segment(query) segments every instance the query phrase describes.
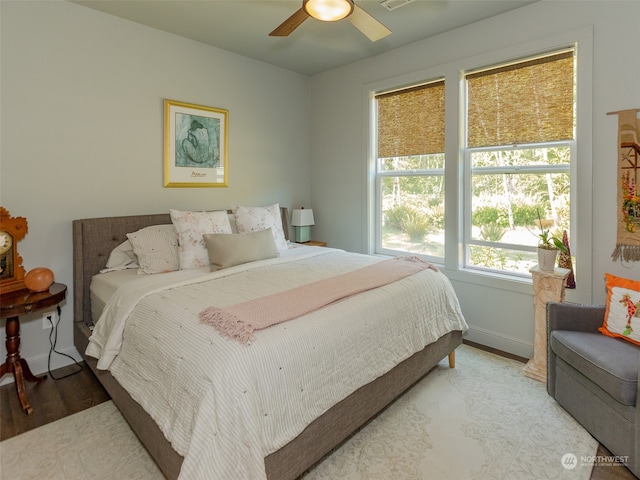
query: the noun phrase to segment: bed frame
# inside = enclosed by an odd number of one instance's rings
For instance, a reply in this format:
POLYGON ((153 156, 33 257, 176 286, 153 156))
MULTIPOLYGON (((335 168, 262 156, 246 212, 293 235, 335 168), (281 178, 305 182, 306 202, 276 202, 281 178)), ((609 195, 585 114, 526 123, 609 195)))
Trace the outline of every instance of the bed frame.
MULTIPOLYGON (((120 217, 110 217, 73 220, 74 340, 75 346, 98 379, 103 385, 122 414, 167 478, 174 479, 178 477, 183 459, 171 446, 150 416, 130 396, 118 383, 109 372, 97 369, 97 360, 85 355, 92 324, 89 287, 92 277, 104 267, 111 251, 126 239, 126 234, 147 226, 171 223, 170 214, 157 214, 120 217)), ((299 436, 264 459, 268 479, 287 480, 297 478, 419 380, 444 358, 449 355, 449 366, 455 367, 454 350, 462 342, 462 333, 454 330, 398 365, 384 375, 357 390, 312 422, 299 436)), ((280 208, 285 236, 289 238, 287 208, 280 208)))

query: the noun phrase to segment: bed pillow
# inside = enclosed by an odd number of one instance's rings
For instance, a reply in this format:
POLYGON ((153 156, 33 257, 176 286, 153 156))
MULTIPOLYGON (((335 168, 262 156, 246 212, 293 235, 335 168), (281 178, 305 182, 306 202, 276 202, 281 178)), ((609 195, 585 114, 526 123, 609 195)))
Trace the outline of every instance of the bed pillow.
POLYGON ((263 230, 270 228, 276 244, 278 251, 283 251, 288 249, 287 242, 283 230, 279 204, 275 204, 267 207, 245 207, 236 205, 232 206, 232 211, 236 219, 237 229, 238 233, 250 233, 263 230))
POLYGON ((177 231, 173 224, 158 225, 150 226, 126 235, 129 240, 137 257, 139 266, 138 274, 150 274, 165 273, 179 270, 178 241, 177 231))
POLYGON ((238 233, 237 230, 236 220, 234 214, 232 213, 228 213, 227 215, 230 225, 231 229, 231 233, 238 233))
POLYGON ((626 279, 609 274, 605 274, 607 293, 607 299, 605 317, 603 326, 599 329, 601 333, 613 337, 621 338, 640 346, 640 281, 626 279))
POLYGON ((278 256, 278 250, 272 233, 270 227, 268 229, 250 233, 228 234, 204 234, 203 237, 207 248, 212 271, 259 260, 274 258, 278 256))
POLYGON ((178 234, 179 248, 178 250, 180 270, 197 268, 209 265, 209 256, 203 238, 203 234, 208 233, 232 233, 231 228, 226 211, 203 212, 181 211, 172 209, 170 212, 171 219, 176 228, 178 234))
POLYGON ((100 273, 128 269, 139 269, 138 259, 134 252, 133 247, 129 240, 126 240, 111 251, 104 269, 100 270, 100 273))

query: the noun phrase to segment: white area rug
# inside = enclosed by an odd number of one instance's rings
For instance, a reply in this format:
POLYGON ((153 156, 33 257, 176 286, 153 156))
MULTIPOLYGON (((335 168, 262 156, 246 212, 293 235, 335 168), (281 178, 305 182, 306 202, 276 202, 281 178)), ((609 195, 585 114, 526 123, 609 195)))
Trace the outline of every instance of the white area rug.
MULTIPOLYGON (((548 396, 544 384, 523 376, 521 363, 463 345, 457 351, 456 369, 449 369, 446 359, 408 392, 304 476, 305 480, 326 479, 395 479, 505 480, 548 479, 581 480, 590 478, 592 465, 581 464, 580 457, 596 455, 597 442, 548 396), (561 458, 566 454, 574 454, 578 459, 573 468, 564 468, 561 458)), ((16 480, 39 479, 163 479, 161 473, 110 401, 0 443, 0 478, 16 480)))

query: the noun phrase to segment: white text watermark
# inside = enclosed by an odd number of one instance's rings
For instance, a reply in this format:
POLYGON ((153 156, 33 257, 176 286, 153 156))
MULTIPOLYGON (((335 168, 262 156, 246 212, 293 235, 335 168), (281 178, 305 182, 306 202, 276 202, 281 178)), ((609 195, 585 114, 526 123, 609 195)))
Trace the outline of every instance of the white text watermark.
POLYGON ((572 453, 567 453, 562 456, 561 461, 562 466, 566 469, 573 469, 579 466, 626 466, 629 458, 629 456, 619 455, 584 455, 579 457, 572 453))

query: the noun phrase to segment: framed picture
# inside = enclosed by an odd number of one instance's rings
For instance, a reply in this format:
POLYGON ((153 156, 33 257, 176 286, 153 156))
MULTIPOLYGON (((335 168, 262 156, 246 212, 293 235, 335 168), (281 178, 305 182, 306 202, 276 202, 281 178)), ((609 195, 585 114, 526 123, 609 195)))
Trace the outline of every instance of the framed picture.
POLYGON ((164 187, 228 187, 228 110, 185 103, 164 99, 164 187))

